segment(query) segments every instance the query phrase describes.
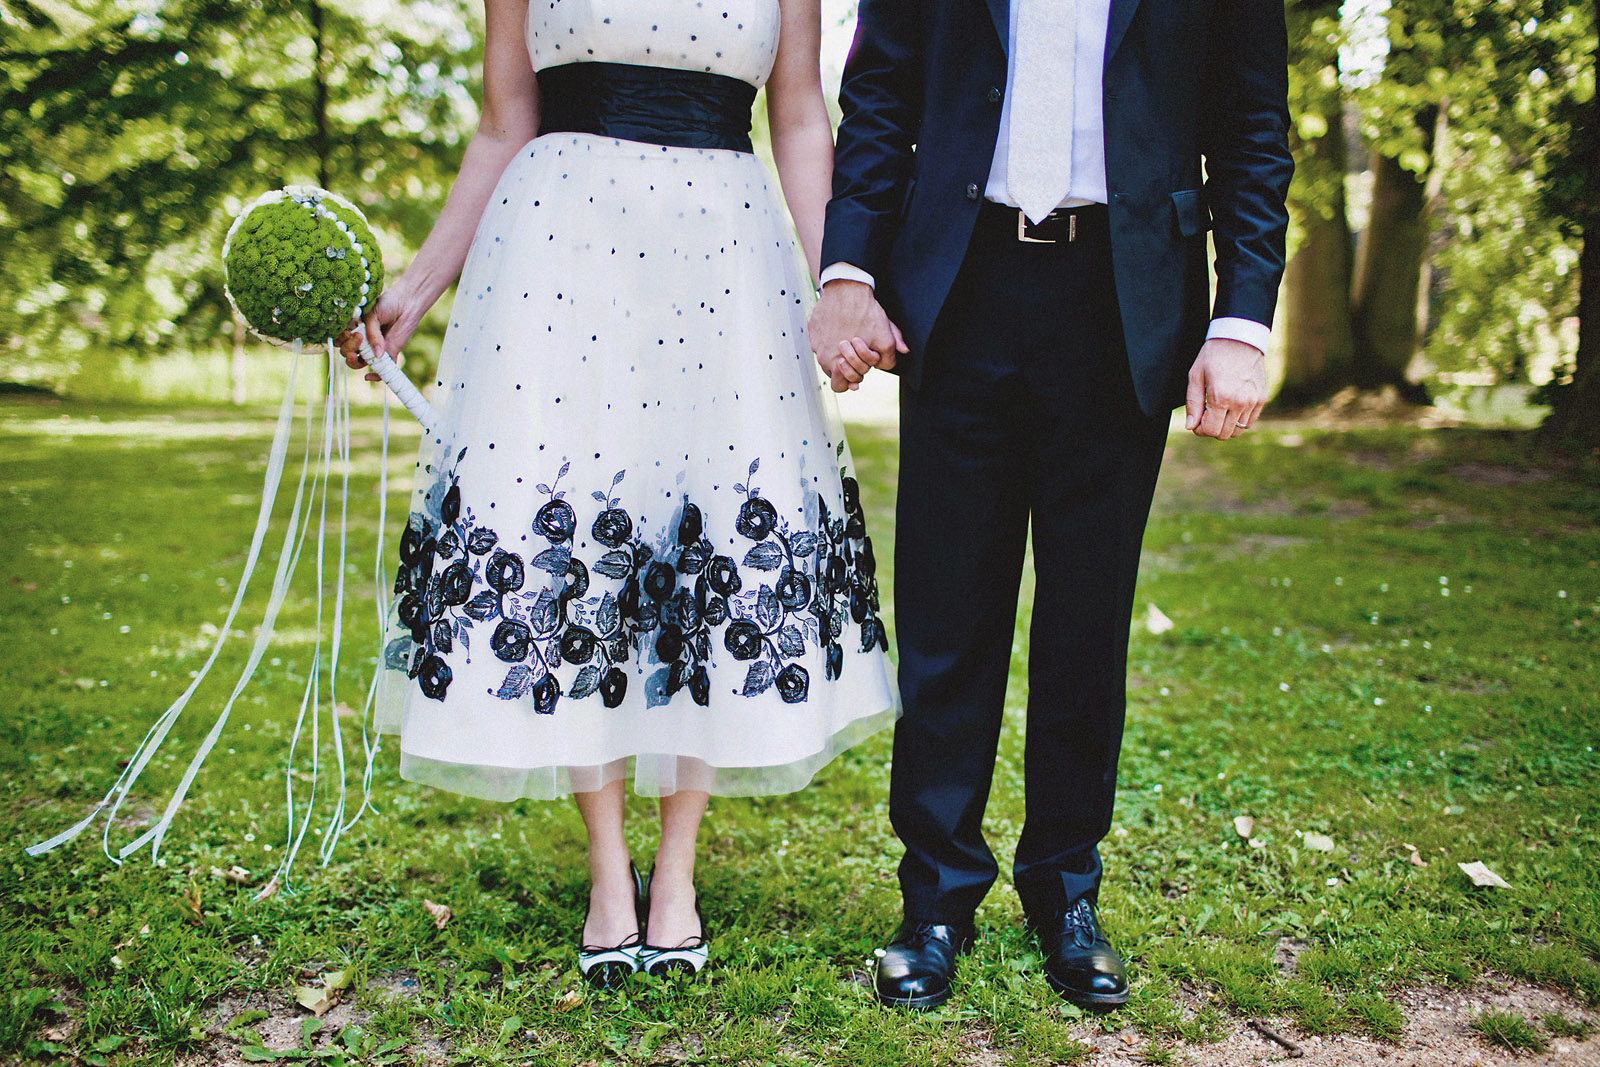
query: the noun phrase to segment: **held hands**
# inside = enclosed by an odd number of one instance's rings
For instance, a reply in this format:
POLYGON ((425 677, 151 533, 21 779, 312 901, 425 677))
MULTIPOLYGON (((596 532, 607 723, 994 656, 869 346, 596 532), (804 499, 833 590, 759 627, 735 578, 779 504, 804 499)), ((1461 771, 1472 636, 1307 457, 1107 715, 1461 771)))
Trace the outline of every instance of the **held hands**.
MULTIPOLYGON (((360 324, 365 326, 367 340, 374 352, 396 357, 414 332, 427 308, 407 294, 403 277, 381 293, 377 301, 360 324)), ((349 367, 359 369, 367 364, 360 354, 362 336, 356 329, 358 322, 353 319, 346 331, 334 340, 349 367)), ((369 371, 365 376, 367 380, 376 382, 381 380, 377 374, 369 371)))
POLYGON ((872 367, 888 370, 894 368, 898 355, 909 351, 898 328, 888 317, 876 300, 872 288, 861 282, 845 279, 835 279, 825 284, 807 326, 811 349, 835 393, 857 388, 872 367))
POLYGON ((1253 425, 1259 415, 1267 396, 1264 355, 1252 345, 1226 338, 1213 338, 1206 341, 1188 375, 1185 426, 1198 436, 1229 440, 1253 425))

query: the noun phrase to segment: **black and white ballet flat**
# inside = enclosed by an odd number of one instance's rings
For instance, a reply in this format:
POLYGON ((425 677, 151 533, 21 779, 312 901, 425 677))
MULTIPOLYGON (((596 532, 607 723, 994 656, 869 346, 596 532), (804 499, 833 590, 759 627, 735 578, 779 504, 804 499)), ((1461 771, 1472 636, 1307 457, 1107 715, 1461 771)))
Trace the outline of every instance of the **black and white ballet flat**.
MULTIPOLYGON (((642 934, 635 932, 615 947, 579 945, 579 969, 590 985, 600 990, 613 990, 619 988, 633 974, 641 969, 641 954, 644 946, 642 934)), ((634 867, 630 865, 635 889, 635 911, 642 928, 647 909, 648 880, 634 867)))
POLYGON ((645 943, 638 950, 639 969, 659 978, 666 978, 679 974, 691 977, 698 975, 707 965, 709 957, 709 940, 704 934, 705 925, 697 903, 695 908, 702 930, 702 935, 687 939, 672 947, 655 946, 645 943))
POLYGON ((609 947, 582 945, 579 949, 579 969, 590 985, 599 990, 613 990, 621 987, 627 979, 640 969, 641 935, 635 932, 617 946, 609 947))

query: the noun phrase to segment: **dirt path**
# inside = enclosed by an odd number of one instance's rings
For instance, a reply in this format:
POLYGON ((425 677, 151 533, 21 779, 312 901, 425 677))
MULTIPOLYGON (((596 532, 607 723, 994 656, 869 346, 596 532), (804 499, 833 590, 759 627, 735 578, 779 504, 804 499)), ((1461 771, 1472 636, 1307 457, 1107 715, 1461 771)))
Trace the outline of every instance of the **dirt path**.
MULTIPOLYGON (((1405 1030, 1394 1043, 1347 1035, 1319 1036, 1299 1034, 1287 1020, 1270 1018, 1257 1020, 1301 1049, 1298 1058, 1242 1020, 1234 1020, 1231 1034, 1216 1044, 1178 1046, 1174 1060, 1200 1067, 1238 1067, 1296 1059, 1298 1064, 1349 1067, 1541 1067, 1545 1065, 1600 1065, 1600 1036, 1595 1033, 1600 1017, 1568 996, 1538 987, 1490 978, 1467 990, 1426 986, 1400 991, 1394 998, 1405 1016, 1405 1030), (1535 1024, 1546 1015, 1558 1014, 1573 1023, 1586 1022, 1591 1033, 1583 1040, 1547 1036, 1547 1051, 1521 1054, 1489 1045, 1468 1027, 1473 1018, 1486 1011, 1510 1012, 1535 1024)), ((1081 1038, 1100 1052, 1089 1063, 1094 1067, 1145 1067, 1146 1039, 1130 1032, 1107 1034, 1086 1032, 1081 1038)))
MULTIPOLYGON (((1310 1067, 1524 1067, 1600 1065, 1600 1015, 1564 994, 1492 977, 1467 990, 1428 986, 1403 990, 1394 996, 1406 1019, 1405 1031, 1393 1043, 1349 1035, 1317 1036, 1300 1033, 1285 1019, 1232 1020, 1229 1034, 1216 1044, 1167 1044, 1171 1063, 1202 1067, 1240 1067, 1293 1060, 1310 1067), (1515 1052, 1488 1044, 1468 1026, 1474 1017, 1486 1011, 1507 1012, 1527 1020, 1549 1043, 1544 1052, 1515 1052), (1551 1037, 1538 1021, 1553 1014, 1588 1028, 1587 1038, 1551 1037), (1260 1024, 1297 1049, 1298 1053, 1264 1035, 1252 1023, 1260 1024)), ((275 1004, 234 1000, 221 1003, 210 1017, 211 1040, 199 1051, 179 1059, 179 1067, 234 1067, 245 1064, 243 1044, 229 1030, 230 1021, 246 1010, 269 1010, 269 1015, 248 1025, 272 1051, 331 1047, 351 1025, 365 1025, 371 1014, 359 1005, 339 1004, 307 1034, 308 1014, 283 999, 275 1004)), ((1145 1058, 1151 1040, 1131 1030, 1109 1033, 1085 1024, 1077 1037, 1096 1051, 1088 1067, 1144 1067, 1169 1060, 1145 1058)), ((404 1061, 441 1066, 459 1061, 446 1041, 433 1034, 418 1034, 404 1052, 404 1061)), ((969 1044, 960 1061, 967 1067, 999 1067, 1012 1061, 1012 1051, 979 1040, 969 1044)), ((407 996, 416 986, 378 980, 393 995, 407 996)), ((676 1065, 683 1057, 669 1055, 657 1062, 676 1065)))

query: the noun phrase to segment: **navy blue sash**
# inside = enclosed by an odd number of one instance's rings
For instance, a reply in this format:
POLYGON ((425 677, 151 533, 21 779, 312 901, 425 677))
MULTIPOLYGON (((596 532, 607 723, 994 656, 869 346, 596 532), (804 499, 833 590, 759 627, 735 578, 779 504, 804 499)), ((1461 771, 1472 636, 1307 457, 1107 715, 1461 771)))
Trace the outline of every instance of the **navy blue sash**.
POLYGON ((741 79, 706 72, 603 62, 576 62, 539 70, 537 77, 540 96, 540 133, 579 132, 672 147, 753 151, 750 139, 751 110, 757 88, 741 79))

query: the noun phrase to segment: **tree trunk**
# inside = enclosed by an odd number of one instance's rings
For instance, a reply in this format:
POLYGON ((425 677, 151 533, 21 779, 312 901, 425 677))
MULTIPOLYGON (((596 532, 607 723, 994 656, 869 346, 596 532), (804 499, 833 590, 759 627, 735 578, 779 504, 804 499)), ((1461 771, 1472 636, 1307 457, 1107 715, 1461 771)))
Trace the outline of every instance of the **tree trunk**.
POLYGON ((1285 269, 1283 316, 1284 379, 1273 405, 1295 407, 1321 399, 1348 382, 1354 355, 1350 299, 1351 255, 1345 189, 1347 154, 1343 117, 1344 97, 1337 75, 1338 51, 1326 33, 1317 32, 1318 21, 1338 19, 1339 3, 1317 0, 1292 5, 1290 13, 1294 26, 1295 65, 1306 88, 1299 121, 1291 127, 1291 145, 1298 163, 1288 203, 1300 237, 1285 269))
POLYGON ((1275 403, 1293 408, 1323 398, 1349 381, 1354 355, 1350 300, 1350 237, 1341 193, 1331 219, 1312 213, 1301 221, 1302 238, 1285 268, 1283 313, 1285 376, 1275 403))
MULTIPOLYGON (((1428 189, 1422 178, 1401 166, 1397 159, 1375 151, 1372 155, 1373 188, 1369 221, 1358 244, 1352 297, 1355 340, 1355 383, 1368 389, 1391 384, 1413 399, 1426 399, 1426 390, 1406 378, 1406 371, 1417 348, 1421 330, 1419 309, 1424 298, 1423 282, 1431 220, 1428 189)), ((1437 108, 1418 118, 1426 132, 1426 148, 1433 155, 1439 123, 1437 108)))
POLYGON ((242 405, 246 403, 246 389, 245 380, 246 362, 245 358, 246 324, 241 314, 234 308, 233 313, 233 339, 230 363, 230 400, 235 405, 242 405))
MULTIPOLYGON (((1579 265, 1579 343, 1574 359, 1573 382, 1558 391, 1552 411, 1540 430, 1545 443, 1582 447, 1600 454, 1600 94, 1594 94, 1582 111, 1582 118, 1573 133, 1578 142, 1570 147, 1582 162, 1581 171, 1586 180, 1578 220, 1582 235, 1579 265)), ((1595 0, 1591 14, 1594 26, 1600 26, 1600 0, 1595 0)), ((1600 74, 1600 46, 1590 66, 1592 74, 1600 74)))
MULTIPOLYGON (((1578 353, 1573 359, 1573 381, 1555 394, 1555 405, 1538 434, 1546 443, 1600 451, 1600 212, 1582 221, 1584 244, 1578 254, 1578 353)), ((1600 101, 1593 109, 1594 121, 1587 132, 1594 143, 1589 153, 1600 163, 1600 101)), ((1591 204, 1600 205, 1600 177, 1590 168, 1589 175, 1591 204)))
POLYGON ((328 125, 328 91, 326 67, 326 49, 323 6, 320 0, 310 0, 310 18, 313 34, 313 134, 311 148, 314 154, 318 185, 325 189, 329 188, 329 175, 328 160, 331 149, 328 125))
MULTIPOLYGON (((1579 268, 1579 341, 1575 358, 1572 382, 1558 391, 1552 412, 1541 428, 1541 436, 1546 443, 1600 451, 1600 217, 1591 217, 1584 222, 1579 268)), ((1600 157, 1600 144, 1593 151, 1600 157)), ((1591 182, 1600 185, 1592 175, 1591 182)))
MULTIPOLYGON (((310 146, 313 154, 318 186, 329 190, 329 157, 331 149, 328 116, 328 86, 326 62, 326 40, 324 11, 322 0, 309 0, 311 24, 313 39, 312 96, 313 133, 310 146)), ((315 396, 324 397, 328 395, 329 375, 325 372, 313 376, 312 386, 315 396)))

